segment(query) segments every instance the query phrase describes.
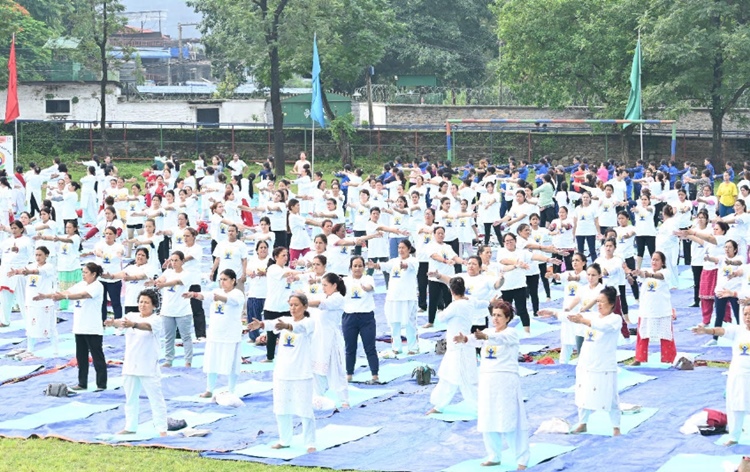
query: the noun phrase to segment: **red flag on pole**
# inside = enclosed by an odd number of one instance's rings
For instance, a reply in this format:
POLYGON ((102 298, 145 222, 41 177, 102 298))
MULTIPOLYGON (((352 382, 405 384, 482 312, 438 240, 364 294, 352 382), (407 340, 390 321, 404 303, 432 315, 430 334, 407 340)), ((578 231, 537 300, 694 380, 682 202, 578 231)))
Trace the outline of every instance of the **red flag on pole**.
POLYGON ((12 41, 8 63, 9 74, 7 94, 5 118, 5 123, 10 123, 20 116, 17 89, 17 73, 16 66, 15 43, 15 36, 14 34, 12 41))

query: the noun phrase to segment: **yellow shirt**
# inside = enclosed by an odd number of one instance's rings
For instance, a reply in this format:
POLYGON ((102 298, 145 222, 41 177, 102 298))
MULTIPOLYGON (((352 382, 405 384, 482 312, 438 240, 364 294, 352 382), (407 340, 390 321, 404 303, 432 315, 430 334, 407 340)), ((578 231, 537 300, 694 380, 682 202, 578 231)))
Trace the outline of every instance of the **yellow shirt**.
POLYGON ((725 206, 733 206, 735 202, 738 195, 738 190, 736 185, 732 182, 722 182, 717 189, 716 194, 719 198, 719 203, 725 206))

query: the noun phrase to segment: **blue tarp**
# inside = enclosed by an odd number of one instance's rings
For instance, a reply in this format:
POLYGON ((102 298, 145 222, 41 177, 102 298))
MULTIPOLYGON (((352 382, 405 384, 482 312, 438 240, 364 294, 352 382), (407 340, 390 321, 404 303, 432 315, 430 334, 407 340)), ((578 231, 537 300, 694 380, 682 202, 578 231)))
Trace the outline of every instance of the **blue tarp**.
MULTIPOLYGON (((168 371, 174 376, 162 379, 169 412, 185 409, 195 412, 234 414, 205 426, 213 431, 204 438, 166 437, 131 444, 160 445, 204 451, 205 457, 357 470, 401 470, 430 471, 441 470, 464 461, 484 457, 484 447, 474 421, 443 422, 429 419, 423 414, 430 408, 429 395, 434 386, 418 386, 408 374, 382 386, 396 393, 371 399, 348 410, 316 412, 318 430, 330 424, 380 428, 377 432, 354 442, 286 461, 248 457, 230 452, 270 442, 277 438, 277 429, 272 410, 272 391, 267 391, 244 397, 245 408, 233 409, 216 405, 173 401, 176 397, 203 391, 206 377, 199 369, 172 368, 168 371)), ((653 471, 680 452, 716 455, 749 453, 750 449, 741 445, 729 449, 713 444, 713 438, 681 435, 678 430, 685 420, 705 406, 724 410, 725 369, 699 367, 692 371, 640 368, 637 373, 655 376, 655 380, 636 385, 620 394, 621 401, 658 409, 654 416, 620 438, 586 435, 537 434, 532 437, 531 442, 576 446, 574 450, 533 468, 540 471, 600 471, 604 467, 612 471, 653 471)), ((0 410, 0 421, 16 420, 46 409, 77 402, 94 405, 119 404, 118 408, 96 413, 87 418, 46 424, 31 430, 12 429, 0 431, 5 436, 55 436, 77 441, 94 441, 97 436, 122 429, 124 395, 121 389, 95 393, 85 393, 72 398, 52 398, 41 395, 45 386, 52 382, 76 383, 76 368, 65 368, 60 371, 0 387, 0 402, 14 407, 0 410)), ((556 392, 553 388, 564 388, 574 384, 575 366, 532 365, 537 374, 522 378, 521 383, 532 432, 545 420, 556 417, 565 418, 572 424, 577 421, 573 395, 556 392)), ((673 292, 673 302, 679 316, 674 326, 678 349, 714 359, 730 359, 729 347, 705 348, 701 346, 709 338, 694 336, 686 330, 700 320, 699 309, 685 308, 692 302, 692 288, 673 292)), ((109 333, 104 338, 107 359, 122 359, 124 338, 109 333)), ((530 345, 559 347, 559 329, 521 341, 530 345)), ((382 360, 383 364, 413 362, 425 363, 437 368, 441 358, 432 352, 402 360, 382 360)), ((28 365, 42 363, 48 368, 65 364, 69 357, 22 362, 1 358, 0 365, 28 365)), ((376 296, 378 335, 389 334, 382 309, 384 294, 376 296)), ((272 381, 272 371, 242 373, 240 380, 272 381)), ((24 332, 14 329, 0 332, 0 339, 21 338, 24 332)), ((149 403, 143 398, 140 423, 150 420, 149 403)), ((120 366, 109 366, 110 379, 122 375, 120 366)), ((0 355, 18 346, 0 343, 0 355)), ((72 323, 64 322, 58 325, 62 333, 68 333, 72 323)), ((378 343, 378 350, 387 350, 388 344, 378 343)), ((211 263, 206 249, 203 265, 211 263)), ((558 307, 559 300, 542 306, 558 307)), ((424 337, 438 337, 442 333, 430 333, 424 337)), ((62 318, 69 319, 70 313, 60 313, 62 318)), ((619 349, 634 349, 626 344, 619 349)))

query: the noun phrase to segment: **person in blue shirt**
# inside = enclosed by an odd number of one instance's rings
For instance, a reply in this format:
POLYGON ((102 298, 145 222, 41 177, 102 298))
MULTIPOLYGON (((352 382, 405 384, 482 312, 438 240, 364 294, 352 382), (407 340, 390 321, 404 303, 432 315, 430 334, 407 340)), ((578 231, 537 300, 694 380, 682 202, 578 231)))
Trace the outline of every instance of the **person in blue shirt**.
POLYGON ((687 172, 690 168, 683 168, 683 170, 678 169, 675 162, 671 161, 668 168, 668 173, 670 181, 670 188, 674 188, 676 180, 687 172))
POLYGON ((472 159, 469 159, 465 165, 461 168, 463 171, 462 175, 460 178, 462 181, 467 179, 469 175, 471 169, 474 169, 474 164, 472 159))
POLYGON ((344 209, 348 201, 348 184, 350 180, 348 173, 352 172, 351 171, 351 165, 347 164, 344 167, 344 171, 342 172, 335 173, 334 176, 340 179, 340 187, 344 195, 344 209))
POLYGON ((380 181, 384 185, 396 179, 392 171, 392 167, 390 163, 386 163, 383 168, 384 172, 377 177, 376 176, 376 180, 380 181))
POLYGON ((704 163, 705 169, 709 171, 710 173, 710 182, 712 189, 714 185, 714 178, 716 174, 715 170, 709 158, 704 158, 704 163))
POLYGON ((527 167, 527 163, 525 160, 521 160, 519 165, 517 169, 519 174, 519 179, 526 180, 527 180, 529 172, 528 165, 527 167))
POLYGON ((549 163, 547 157, 542 157, 539 164, 532 165, 535 171, 535 182, 538 187, 542 184, 542 176, 549 172, 549 163))
MULTIPOLYGON (((626 169, 630 176, 634 180, 642 179, 644 175, 644 161, 640 159, 636 161, 636 166, 631 168, 626 169)), ((633 183, 633 198, 637 201, 640 197, 642 185, 639 183, 633 183)))
MULTIPOLYGON (((730 181, 734 182, 735 178, 735 172, 733 168, 733 164, 730 162, 726 162, 725 167, 725 172, 729 173, 730 177, 730 181)), ((714 176, 723 178, 723 176, 721 175, 714 176)))
POLYGON ((419 167, 423 174, 430 165, 429 158, 428 156, 424 156, 423 155, 422 160, 419 164, 419 167))

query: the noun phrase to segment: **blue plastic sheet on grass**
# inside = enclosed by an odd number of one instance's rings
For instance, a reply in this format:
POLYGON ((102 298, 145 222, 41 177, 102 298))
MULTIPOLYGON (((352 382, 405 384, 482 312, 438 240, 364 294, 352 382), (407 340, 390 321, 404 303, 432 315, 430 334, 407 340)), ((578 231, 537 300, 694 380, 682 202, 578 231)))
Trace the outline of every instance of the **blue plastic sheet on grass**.
MULTIPOLYGON (((199 414, 206 413, 233 414, 204 426, 212 432, 203 438, 170 437, 149 439, 136 445, 158 445, 204 451, 205 456, 226 459, 355 470, 403 470, 431 472, 485 457, 483 442, 475 421, 444 422, 425 419, 424 413, 430 408, 429 397, 438 378, 429 386, 417 386, 408 368, 400 367, 405 373, 383 386, 356 385, 362 392, 362 401, 345 410, 316 412, 317 428, 321 430, 330 424, 381 429, 376 433, 332 448, 301 456, 286 462, 279 459, 263 459, 234 454, 230 452, 277 441, 278 433, 272 410, 272 390, 243 397, 244 408, 235 409, 212 404, 184 403, 173 401, 177 397, 205 389, 205 374, 194 365, 193 369, 177 368, 162 370, 174 376, 161 380, 170 418, 183 409, 199 414)), ((620 393, 620 401, 659 410, 621 438, 590 435, 533 434, 531 443, 553 444, 577 448, 534 466, 537 471, 601 471, 603 465, 613 472, 656 470, 678 454, 688 451, 699 455, 725 457, 728 452, 746 452, 741 445, 728 450, 713 443, 717 438, 683 435, 677 430, 692 414, 705 407, 724 410, 725 369, 698 367, 693 371, 678 371, 674 369, 650 369, 646 367, 637 371, 657 378, 636 385, 620 393)), ((107 368, 111 382, 106 391, 65 398, 44 397, 42 392, 49 383, 64 382, 71 385, 77 382, 77 370, 73 367, 0 387, 0 401, 9 408, 0 409, 0 422, 20 419, 41 411, 78 402, 100 407, 113 404, 119 407, 95 413, 86 418, 41 425, 32 430, 11 429, 0 431, 5 436, 55 436, 77 441, 96 441, 96 436, 121 430, 124 425, 124 391, 115 388, 122 367, 113 365, 107 368)), ((531 431, 535 431, 543 421, 558 417, 575 425, 577 417, 573 396, 552 391, 575 384, 575 365, 550 365, 525 365, 538 373, 520 379, 531 431)), ((686 308, 692 301, 692 289, 672 291, 672 302, 678 313, 674 331, 678 351, 700 354, 702 359, 730 360, 730 348, 702 346, 710 337, 694 335, 687 330, 701 321, 700 308, 686 308)), ((66 364, 72 356, 62 356, 21 362, 0 357, 0 366, 23 367, 44 364, 44 370, 66 364)), ((107 333, 104 338, 106 359, 123 359, 124 338, 107 333)), ((560 331, 555 329, 523 342, 553 349, 560 347, 560 331)), ((377 335, 389 334, 383 310, 385 295, 375 294, 377 335)), ((21 315, 14 313, 13 329, 0 329, 0 340, 24 337, 21 315)), ((250 381, 271 382, 273 371, 240 373, 238 383, 250 381)), ((419 356, 417 363, 430 365, 437 370, 442 357, 430 352, 419 356)), ((139 424, 150 423, 151 415, 147 399, 142 394, 139 424)), ((263 357, 263 349, 250 349, 253 364, 243 365, 243 369, 273 366, 255 362, 263 357)), ((57 324, 61 335, 70 334, 72 322, 57 324)), ((406 360, 382 360, 381 369, 392 364, 405 364, 406 360)), ((432 339, 444 333, 425 333, 422 337, 432 339)), ((558 300, 540 306, 559 308, 558 300)), ((426 314, 419 314, 418 324, 426 323, 426 314)), ((89 385, 94 383, 94 369, 90 368, 89 385)), ((43 349, 51 344, 43 340, 36 348, 43 349)), ((651 343, 650 352, 658 352, 658 343, 651 343)), ((552 326, 560 326, 556 320, 544 320, 552 326)), ((379 351, 388 348, 386 343, 378 343, 379 351)), ((370 377, 369 370, 362 367, 366 380, 370 377)), ((452 403, 463 400, 458 393, 452 403)), ((633 310, 644 310, 633 302, 633 310)), ((62 313, 61 317, 70 319, 70 313, 62 313)), ((698 470, 717 470, 707 467, 698 470)))

